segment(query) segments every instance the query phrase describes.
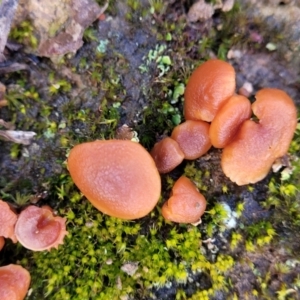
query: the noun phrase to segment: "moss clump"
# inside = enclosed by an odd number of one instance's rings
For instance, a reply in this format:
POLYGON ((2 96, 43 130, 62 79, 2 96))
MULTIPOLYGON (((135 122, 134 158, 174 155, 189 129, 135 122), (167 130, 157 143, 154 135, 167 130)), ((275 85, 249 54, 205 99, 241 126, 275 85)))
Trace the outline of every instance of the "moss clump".
POLYGON ((34 30, 33 26, 29 20, 26 20, 22 22, 17 26, 11 29, 9 37, 13 39, 22 44, 23 44, 27 45, 33 49, 35 49, 36 48, 38 44, 38 40, 37 39, 34 35, 34 30))
POLYGON ((280 226, 283 221, 286 227, 294 228, 296 230, 300 228, 300 193, 299 195, 300 187, 300 182, 299 178, 300 170, 300 161, 299 159, 300 149, 299 145, 300 141, 300 127, 298 126, 294 138, 290 146, 289 153, 282 161, 282 166, 278 175, 272 178, 268 185, 269 191, 266 199, 263 203, 263 206, 268 209, 274 209, 274 222, 276 226, 280 226))
MULTIPOLYGON (((205 254, 205 248, 201 243, 201 234, 199 228, 190 226, 169 227, 158 213, 154 211, 149 216, 139 221, 129 222, 103 215, 90 205, 74 187, 69 176, 62 176, 53 196, 59 197, 56 202, 59 215, 66 217, 67 221, 68 234, 63 245, 48 252, 27 252, 26 256, 20 260, 21 264, 31 271, 32 281, 32 293, 29 299, 39 299, 47 297, 54 299, 120 299, 127 296, 131 296, 135 299, 144 299, 162 287, 176 285, 175 293, 184 287, 197 274, 205 273, 209 284, 201 289, 203 294, 213 295, 219 290, 226 289, 227 281, 225 274, 233 265, 234 261, 231 256, 221 254, 214 258, 208 259, 205 254)), ((189 296, 198 300, 195 286, 189 296)))

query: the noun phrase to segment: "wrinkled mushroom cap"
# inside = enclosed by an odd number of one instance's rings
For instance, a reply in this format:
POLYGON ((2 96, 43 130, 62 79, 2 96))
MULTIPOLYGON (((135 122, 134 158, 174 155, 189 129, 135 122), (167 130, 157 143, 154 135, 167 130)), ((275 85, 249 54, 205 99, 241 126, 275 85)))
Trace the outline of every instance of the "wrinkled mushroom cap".
POLYGON ((184 154, 176 141, 169 137, 167 137, 156 143, 150 153, 154 160, 159 173, 163 174, 171 171, 178 166, 182 162, 184 158, 184 154))
POLYGON ((22 267, 18 265, 11 264, 6 266, 0 267, 0 300, 21 300, 25 299, 30 283, 30 275, 28 271, 22 267))
POLYGON ((229 63, 216 59, 212 59, 204 63, 194 70, 188 81, 185 91, 184 98, 184 115, 186 120, 201 120, 211 122, 214 118, 221 107, 226 101, 230 97, 234 94, 236 84, 235 81, 235 72, 233 67, 229 63))
POLYGON ((222 154, 221 164, 224 174, 239 185, 243 185, 257 182, 264 178, 270 170, 274 161, 279 157, 284 155, 287 151, 293 136, 297 123, 297 115, 296 108, 291 98, 285 92, 275 89, 263 89, 257 93, 257 100, 252 104, 253 111, 259 119, 257 123, 251 120, 245 121, 240 128, 232 143, 225 147, 222 154))
POLYGON ((17 241, 17 239, 15 235, 14 230, 15 224, 17 220, 17 215, 12 211, 7 203, 2 200, 0 200, 0 236, 2 236, 6 238, 10 238, 15 244, 17 241))
POLYGON ((170 137, 175 140, 184 154, 185 159, 193 160, 198 158, 205 154, 211 147, 211 142, 209 138, 209 124, 203 121, 196 121, 188 120, 175 127, 170 137))
POLYGON ((162 208, 162 214, 165 219, 168 220, 179 223, 194 223, 199 221, 204 212, 206 208, 206 201, 203 195, 199 192, 194 184, 186 177, 182 175, 175 183, 173 187, 171 196, 164 204, 162 208))
POLYGON ((80 190, 95 207, 102 212, 111 216, 123 219, 137 219, 145 216, 153 209, 159 200, 161 189, 161 181, 160 176, 153 160, 149 153, 139 144, 135 142, 123 140, 110 140, 106 141, 97 141, 76 145, 70 152, 68 159, 68 168, 74 182, 80 190))
POLYGON ((31 205, 22 211, 19 216, 17 222, 15 226, 15 233, 17 237, 19 242, 26 248, 34 251, 38 251, 49 250, 53 248, 58 248, 58 245, 63 244, 63 240, 67 232, 65 223, 66 219, 58 216, 54 216, 52 211, 48 208, 38 207, 31 205))
POLYGON ((224 105, 218 112, 216 116, 212 122, 209 130, 209 134, 211 141, 212 145, 217 148, 223 148, 232 141, 242 123, 246 120, 250 118, 252 113, 251 108, 251 104, 249 100, 245 97, 240 95, 234 95, 228 99, 228 101, 224 105))
POLYGON ((269 132, 269 136, 274 138, 269 140, 269 142, 275 157, 277 158, 282 156, 287 153, 292 139, 297 126, 297 109, 292 99, 282 90, 270 88, 264 88, 257 92, 255 97, 256 99, 252 106, 252 110, 254 114, 259 120, 259 124, 269 132))

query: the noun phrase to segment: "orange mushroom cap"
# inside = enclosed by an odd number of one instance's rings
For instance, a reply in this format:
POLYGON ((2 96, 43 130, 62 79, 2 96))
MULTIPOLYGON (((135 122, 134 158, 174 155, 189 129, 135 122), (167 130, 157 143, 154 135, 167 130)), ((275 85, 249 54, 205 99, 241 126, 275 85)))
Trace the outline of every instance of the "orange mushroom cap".
POLYGON ((297 125, 297 113, 296 108, 291 98, 283 91, 276 89, 263 89, 257 93, 256 100, 252 106, 253 111, 259 119, 258 123, 251 120, 245 121, 240 128, 232 143, 226 146, 223 151, 221 162, 222 169, 226 176, 239 185, 255 183, 264 178, 269 172, 274 161, 278 158, 282 156, 287 152, 295 130, 297 125))
POLYGON ((2 236, 6 238, 10 238, 15 244, 17 241, 17 239, 14 233, 14 230, 15 224, 17 220, 17 215, 11 210, 9 205, 5 202, 2 200, 0 200, 0 236, 2 236))
POLYGON ((209 129, 210 125, 203 121, 199 121, 187 120, 174 128, 172 133, 171 138, 177 142, 180 148, 184 154, 185 159, 193 160, 198 158, 205 154, 211 147, 211 142, 209 136, 209 129))
POLYGON ((276 159, 286 154, 288 150, 295 131, 297 126, 297 110, 293 100, 289 97, 287 93, 282 90, 271 88, 264 88, 257 92, 256 97, 256 101, 253 103, 252 108, 253 113, 258 117, 260 125, 266 129, 271 137, 269 146, 273 152, 276 159))
POLYGON ((155 206, 159 200, 161 189, 161 181, 160 176, 153 160, 149 153, 138 143, 126 140, 109 140, 107 141, 97 141, 81 144, 74 147, 70 152, 68 159, 68 165, 69 171, 73 180, 77 186, 86 197, 97 209, 106 214, 123 219, 138 219, 148 214, 155 206))
POLYGON ((179 223, 194 223, 199 221, 204 212, 206 208, 206 201, 203 195, 199 192, 194 184, 185 176, 181 176, 175 183, 172 190, 171 197, 164 204, 162 208, 162 214, 165 219, 168 220, 179 223))
POLYGON ((0 236, 0 252, 2 250, 5 244, 5 240, 4 237, 0 236))
POLYGON ((167 137, 156 143, 150 153, 154 160, 157 168, 159 172, 163 174, 171 171, 175 168, 182 162, 184 158, 184 154, 182 150, 176 141, 169 137, 167 137))
POLYGON ((52 211, 47 208, 42 208, 31 205, 29 206, 20 213, 19 217, 15 226, 15 233, 17 237, 19 242, 26 248, 34 251, 38 251, 49 250, 53 248, 58 248, 58 245, 63 244, 63 239, 67 233, 66 228, 66 219, 58 216, 54 216, 52 211))
POLYGON ((245 120, 250 119, 252 113, 251 108, 251 104, 249 100, 245 97, 241 95, 235 95, 230 97, 224 105, 218 112, 216 116, 212 122, 209 130, 209 134, 211 141, 212 145, 217 148, 223 148, 232 141, 238 130, 241 125, 245 120))
POLYGON ((28 271, 22 267, 18 265, 11 264, 6 266, 0 267, 0 300, 21 300, 25 299, 27 292, 29 288, 31 278, 28 271))
POLYGON ((229 63, 216 59, 212 59, 204 63, 194 70, 188 81, 185 91, 184 98, 184 115, 186 120, 201 120, 209 122, 213 120, 221 106, 227 101, 227 99, 233 95, 236 87, 235 78, 235 70, 229 63))

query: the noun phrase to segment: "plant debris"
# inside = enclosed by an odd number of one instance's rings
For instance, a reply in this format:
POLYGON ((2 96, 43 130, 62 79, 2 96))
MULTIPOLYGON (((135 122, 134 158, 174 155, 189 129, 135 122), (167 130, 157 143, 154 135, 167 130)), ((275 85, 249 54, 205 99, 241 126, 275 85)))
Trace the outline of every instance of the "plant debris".
POLYGON ((1 136, 7 140, 19 144, 28 145, 32 142, 31 141, 36 134, 35 132, 29 131, 24 131, 6 130, 0 130, 0 136, 1 136))

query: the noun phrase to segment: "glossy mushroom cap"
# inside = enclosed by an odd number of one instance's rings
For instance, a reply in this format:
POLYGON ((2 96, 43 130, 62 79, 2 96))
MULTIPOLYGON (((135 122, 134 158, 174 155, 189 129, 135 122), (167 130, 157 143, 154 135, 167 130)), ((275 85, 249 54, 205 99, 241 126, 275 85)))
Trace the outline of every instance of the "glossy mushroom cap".
POLYGON ((203 121, 196 121, 188 120, 175 127, 170 137, 177 142, 180 148, 184 154, 184 158, 190 160, 196 159, 200 157, 206 153, 211 147, 211 142, 209 138, 209 129, 210 125, 203 121))
POLYGON ((0 236, 0 252, 2 250, 5 244, 5 240, 4 237, 0 236))
POLYGON ((240 95, 235 95, 230 97, 223 107, 221 108, 212 122, 209 131, 209 136, 211 140, 212 145, 216 148, 223 148, 232 141, 238 130, 241 125, 245 120, 250 119, 252 113, 251 108, 251 104, 249 100, 245 97, 240 95))
POLYGON ((97 141, 81 144, 74 147, 70 152, 68 159, 68 168, 74 182, 80 190, 95 207, 102 212, 111 216, 129 220, 143 217, 149 213, 155 206, 159 200, 161 189, 161 181, 160 176, 153 160, 149 153, 139 144, 135 142, 124 140, 109 140, 107 141, 97 141))
POLYGON ((156 143, 150 153, 153 158, 159 173, 164 174, 169 172, 176 168, 182 162, 184 158, 184 154, 182 150, 176 141, 169 137, 167 137, 156 143))
POLYGON ((283 90, 268 88, 264 88, 257 92, 256 97, 256 101, 253 103, 252 108, 253 113, 258 117, 259 123, 264 129, 268 131, 270 137, 269 146, 274 154, 275 158, 278 158, 286 154, 288 150, 295 131, 297 126, 297 109, 292 99, 283 90))
POLYGON ((19 216, 17 222, 15 226, 15 233, 17 237, 19 242, 26 248, 35 251, 51 250, 53 248, 58 248, 58 245, 63 244, 63 240, 67 232, 65 223, 66 219, 58 216, 54 216, 52 211, 48 208, 42 208, 31 205, 22 211, 19 216))
POLYGON ((221 164, 224 174, 239 185, 243 185, 257 182, 264 178, 269 172, 274 161, 278 158, 282 156, 287 152, 295 130, 297 125, 297 113, 296 108, 291 98, 283 91, 276 89, 263 89, 256 94, 256 101, 252 104, 252 110, 259 120, 258 124, 251 120, 245 121, 241 126, 233 142, 224 148, 221 161, 221 164))
POLYGON ((199 221, 204 212, 206 208, 206 201, 203 195, 199 192, 194 184, 186 177, 182 175, 175 183, 173 187, 171 197, 164 204, 162 208, 162 214, 165 219, 168 220, 179 223, 194 223, 199 221))
POLYGON ((204 63, 194 70, 188 81, 185 91, 184 98, 184 115, 186 120, 201 120, 211 122, 214 118, 219 110, 229 97, 231 97, 234 93, 236 85, 235 80, 235 72, 233 67, 228 63, 217 59, 213 59, 204 63))
POLYGON ((10 238, 15 244, 17 241, 17 239, 15 235, 14 230, 15 224, 17 220, 17 215, 12 211, 7 203, 2 200, 0 200, 0 236, 2 236, 6 238, 10 238))
POLYGON ((30 283, 30 275, 28 271, 22 267, 18 265, 11 264, 6 266, 0 267, 0 300, 21 300, 25 299, 30 283))

